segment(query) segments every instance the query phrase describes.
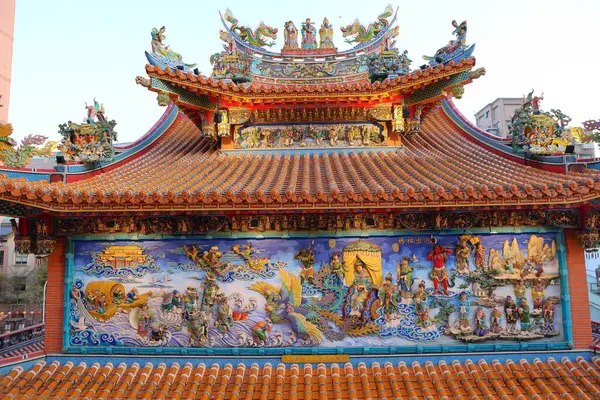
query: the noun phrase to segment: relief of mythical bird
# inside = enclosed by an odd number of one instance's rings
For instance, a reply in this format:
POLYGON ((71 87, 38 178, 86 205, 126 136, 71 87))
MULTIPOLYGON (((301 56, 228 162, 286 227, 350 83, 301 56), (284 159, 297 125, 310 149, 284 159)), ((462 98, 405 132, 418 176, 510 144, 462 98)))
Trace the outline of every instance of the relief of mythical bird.
POLYGON ((307 320, 310 312, 300 307, 302 299, 301 293, 302 288, 299 276, 290 274, 284 270, 280 271, 282 284, 279 288, 268 283, 260 281, 253 284, 248 288, 263 295, 267 301, 265 308, 272 322, 277 323, 287 321, 298 338, 309 340, 313 343, 321 343, 324 339, 324 335, 313 323, 307 320))

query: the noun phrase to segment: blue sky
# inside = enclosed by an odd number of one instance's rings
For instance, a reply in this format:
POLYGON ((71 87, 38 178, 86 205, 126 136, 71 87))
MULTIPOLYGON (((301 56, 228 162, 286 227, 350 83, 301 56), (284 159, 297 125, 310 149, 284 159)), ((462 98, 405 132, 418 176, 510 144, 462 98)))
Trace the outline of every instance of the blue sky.
MULTIPOLYGON (((94 97, 105 104, 107 118, 116 119, 119 141, 132 141, 144 134, 165 110, 157 105, 154 94, 134 83, 136 75, 145 75, 144 50, 150 50, 150 29, 166 25, 167 44, 183 55, 186 62, 196 62, 203 74, 210 74, 209 56, 222 48, 217 32, 222 28, 218 12, 229 7, 242 24, 254 27, 262 20, 269 25, 282 29, 284 21, 292 19, 297 25, 307 17, 319 23, 327 16, 335 29, 334 41, 339 48, 346 48, 338 28, 358 18, 365 24, 374 20, 390 1, 386 0, 355 1, 317 0, 255 2, 235 0, 207 2, 198 0, 160 1, 109 0, 91 3, 78 0, 17 0, 13 69, 9 122, 13 123, 17 140, 28 134, 42 134, 58 140, 57 125, 69 120, 78 121, 84 117, 84 101, 91 102, 94 97)), ((415 67, 423 63, 421 55, 433 53, 452 38, 451 20, 468 20, 468 42, 478 44, 475 53, 478 67, 486 67, 487 75, 466 87, 464 98, 456 103, 464 114, 472 119, 473 113, 498 97, 519 97, 534 88, 545 96, 544 109, 559 108, 573 117, 573 123, 580 124, 583 120, 600 118, 597 96, 600 91, 600 80, 597 76, 600 63, 598 20, 600 16, 600 2, 592 0, 462 1, 396 1, 391 4, 399 8, 398 17, 400 32, 397 43, 400 49, 407 49, 415 67)), ((283 41, 279 38, 274 49, 280 49, 283 41)))

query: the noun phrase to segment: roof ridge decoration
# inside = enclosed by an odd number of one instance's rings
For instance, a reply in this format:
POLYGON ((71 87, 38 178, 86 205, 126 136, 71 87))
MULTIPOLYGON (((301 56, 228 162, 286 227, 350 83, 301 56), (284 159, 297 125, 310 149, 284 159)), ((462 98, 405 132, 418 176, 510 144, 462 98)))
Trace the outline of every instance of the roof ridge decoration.
POLYGON ((162 65, 170 67, 170 68, 182 70, 187 72, 196 66, 196 64, 187 64, 183 62, 183 57, 178 53, 172 50, 169 45, 164 44, 162 40, 166 39, 165 33, 166 29, 164 25, 159 29, 154 27, 151 32, 151 44, 152 52, 150 53, 146 51, 145 54, 150 64, 155 65, 162 65))
POLYGON ((467 24, 466 20, 459 24, 456 20, 452 20, 452 25, 455 29, 453 30, 452 34, 456 36, 456 40, 450 40, 448 44, 437 50, 434 56, 423 56, 424 59, 429 62, 429 66, 435 66, 439 64, 446 65, 452 61, 456 62, 461 59, 470 57, 475 49, 475 45, 466 45, 467 24))
POLYGON ((71 121, 59 125, 59 133, 63 138, 60 148, 62 154, 67 162, 77 162, 85 164, 93 164, 112 160, 115 155, 115 150, 113 146, 113 140, 116 140, 118 134, 113 130, 117 123, 113 120, 108 121, 105 116, 104 105, 100 103, 94 98, 93 104, 89 105, 85 102, 85 107, 87 115, 84 119, 83 123, 75 123, 71 121))
POLYGON ((25 137, 18 147, 16 141, 9 136, 13 133, 13 128, 11 124, 0 124, 0 165, 19 168, 26 167, 32 157, 36 156, 43 157, 50 157, 57 148, 58 143, 53 141, 45 141, 48 139, 46 136, 29 134, 25 137), (40 149, 39 145, 44 145, 40 149))
POLYGON ((568 124, 573 120, 559 109, 552 109, 546 112, 540 107, 545 95, 536 96, 533 88, 528 94, 523 96, 521 107, 516 109, 509 124, 509 132, 512 138, 512 148, 514 153, 530 153, 536 155, 564 155, 568 145, 573 145, 577 142, 592 141, 594 136, 586 135, 581 127, 568 128, 568 124))

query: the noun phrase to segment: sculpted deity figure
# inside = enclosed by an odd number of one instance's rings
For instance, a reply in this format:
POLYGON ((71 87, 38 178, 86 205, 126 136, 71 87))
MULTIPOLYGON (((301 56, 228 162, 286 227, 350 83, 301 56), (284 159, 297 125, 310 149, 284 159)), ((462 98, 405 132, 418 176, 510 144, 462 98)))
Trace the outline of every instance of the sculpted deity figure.
POLYGON ((439 283, 441 280, 443 287, 445 295, 449 295, 448 286, 448 274, 446 268, 447 255, 453 251, 436 244, 431 252, 427 255, 427 260, 433 262, 433 272, 432 270, 434 289, 434 295, 437 295, 439 291, 439 283))
POLYGON ((305 22, 302 23, 302 27, 301 31, 302 35, 302 49, 317 49, 316 33, 316 29, 310 18, 307 18, 305 22))
POLYGON ((169 46, 164 44, 163 41, 166 37, 164 33, 165 33, 165 28, 164 26, 159 29, 153 28, 151 35, 152 41, 151 39, 152 52, 163 56, 171 60, 178 61, 182 62, 182 56, 179 54, 171 50, 169 46))
POLYGON ((320 41, 319 48, 324 49, 334 49, 335 47, 333 43, 333 28, 326 17, 324 19, 319 31, 320 41))
POLYGON ((286 22, 284 26, 284 50, 298 49, 298 43, 297 45, 298 35, 298 31, 293 22, 294 21, 290 21, 286 22))

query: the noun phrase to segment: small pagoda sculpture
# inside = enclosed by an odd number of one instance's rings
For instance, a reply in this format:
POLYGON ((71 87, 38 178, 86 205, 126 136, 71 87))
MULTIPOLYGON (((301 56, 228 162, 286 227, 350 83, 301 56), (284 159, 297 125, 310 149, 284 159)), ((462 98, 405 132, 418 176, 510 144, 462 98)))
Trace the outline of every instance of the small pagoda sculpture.
POLYGON ((108 121, 104 114, 104 106, 94 98, 94 103, 90 105, 86 103, 85 107, 87 115, 83 122, 79 124, 69 121, 67 123, 59 125, 59 132, 63 138, 60 149, 66 162, 77 162, 87 164, 109 161, 113 159, 115 152, 112 141, 116 140, 116 133, 114 130, 116 123, 114 120, 108 121))

